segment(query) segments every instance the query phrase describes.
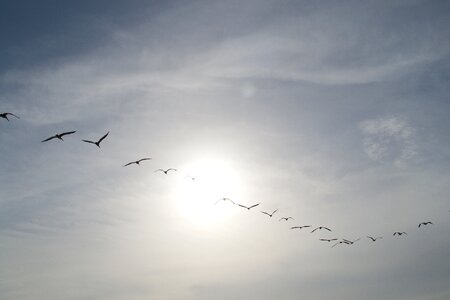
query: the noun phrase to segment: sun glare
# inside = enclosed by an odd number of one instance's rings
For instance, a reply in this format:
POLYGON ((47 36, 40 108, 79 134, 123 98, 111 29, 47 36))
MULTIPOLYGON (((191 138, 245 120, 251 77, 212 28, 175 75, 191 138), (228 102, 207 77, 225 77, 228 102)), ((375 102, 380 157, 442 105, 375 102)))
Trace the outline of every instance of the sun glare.
POLYGON ((180 215, 192 225, 202 228, 202 229, 211 228, 226 221, 236 213, 236 208, 231 202, 220 201, 223 197, 234 198, 232 197, 240 198, 242 193, 240 182, 240 178, 230 162, 216 159, 204 159, 192 163, 184 167, 185 173, 181 175, 178 179, 174 193, 176 209, 180 215))

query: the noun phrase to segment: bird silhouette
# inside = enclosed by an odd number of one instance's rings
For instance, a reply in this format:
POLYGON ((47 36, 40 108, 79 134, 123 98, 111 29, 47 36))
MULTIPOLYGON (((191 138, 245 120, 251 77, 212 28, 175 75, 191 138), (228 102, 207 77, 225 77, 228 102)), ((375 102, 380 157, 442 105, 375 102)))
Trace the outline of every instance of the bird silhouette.
POLYGON ((366 237, 370 239, 374 242, 379 239, 382 239, 382 237, 376 237, 368 236, 366 237))
POLYGON ((264 212, 266 211, 261 211, 261 213, 268 215, 270 217, 271 217, 279 210, 278 209, 274 210, 272 213, 264 212))
POLYGON ((99 148, 100 148, 100 144, 109 134, 109 132, 107 133, 96 142, 88 140, 82 140, 83 142, 90 143, 95 145, 99 148))
POLYGON ((327 239, 326 239, 323 238, 318 240, 323 241, 329 242, 339 240, 337 238, 327 239))
POLYGON ((303 226, 294 226, 289 229, 301 229, 311 227, 311 225, 305 225, 303 226))
POLYGON ((46 142, 56 138, 62 141, 63 141, 63 136, 72 134, 76 132, 77 131, 68 131, 70 132, 59 133, 61 134, 56 134, 53 136, 46 139, 40 142, 46 142))
POLYGON ((197 178, 189 175, 187 175, 183 178, 188 178, 192 180, 193 181, 197 178))
POLYGON ((430 221, 426 222, 423 222, 418 225, 418 229, 419 228, 422 226, 424 226, 430 224, 434 224, 430 221))
POLYGON ((331 246, 332 248, 338 245, 343 244, 350 244, 343 240, 340 241, 331 246))
POLYGON ((319 230, 323 229, 327 230, 331 232, 332 230, 326 227, 320 226, 311 231, 311 233, 313 233, 317 230, 319 230))
POLYGON ((294 221, 294 218, 289 216, 290 217, 282 217, 278 220, 280 221, 283 220, 288 221, 289 219, 293 219, 294 221))
POLYGON ((223 198, 222 198, 216 201, 215 204, 216 204, 221 201, 227 201, 231 202, 231 203, 236 205, 236 203, 230 199, 225 197, 223 198))
POLYGON ((352 241, 345 239, 341 240, 345 243, 351 245, 360 240, 362 238, 358 238, 358 239, 352 241))
POLYGON ((408 234, 405 232, 395 232, 394 231, 393 236, 399 235, 397 236, 406 235, 408 234))
POLYGON ((246 210, 250 210, 250 209, 255 207, 261 204, 259 203, 249 206, 247 206, 240 204, 236 204, 239 206, 248 209, 246 210))
POLYGON ((171 171, 177 171, 177 169, 171 168, 165 170, 163 169, 158 169, 154 171, 156 172, 160 171, 166 173, 164 174, 168 175, 168 172, 171 171))
POLYGON ((0 117, 6 119, 8 121, 10 121, 8 117, 10 114, 10 116, 14 116, 15 118, 20 119, 17 115, 16 115, 12 113, 6 112, 4 113, 0 113, 0 117))
POLYGON ((140 165, 140 162, 148 160, 150 160, 153 158, 143 158, 136 161, 133 161, 128 163, 123 166, 124 167, 128 166, 132 164, 140 165))

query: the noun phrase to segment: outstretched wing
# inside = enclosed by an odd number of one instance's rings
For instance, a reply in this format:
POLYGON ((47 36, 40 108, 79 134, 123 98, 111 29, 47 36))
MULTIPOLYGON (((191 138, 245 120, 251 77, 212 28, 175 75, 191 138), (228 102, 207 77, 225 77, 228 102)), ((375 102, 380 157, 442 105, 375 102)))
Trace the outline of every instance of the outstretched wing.
POLYGON ((255 207, 261 204, 259 203, 257 204, 255 204, 249 207, 248 209, 254 208, 255 207))
POLYGON ((77 131, 68 131, 70 132, 65 132, 60 134, 61 138, 63 136, 72 134, 76 132, 77 131))
POLYGON ((151 158, 141 158, 143 159, 139 159, 138 162, 144 161, 147 160, 151 160, 151 158))
POLYGON ((18 119, 20 119, 18 116, 12 113, 6 113, 6 115, 10 115, 16 117, 18 119))
POLYGON ((246 206, 241 204, 237 204, 238 206, 248 209, 250 208, 246 206))
POLYGON ((171 168, 169 168, 169 170, 168 168, 166 172, 168 172, 172 170, 173 171, 177 171, 177 169, 171 168))
POLYGON ((82 141, 87 143, 96 144, 95 142, 87 140, 82 140, 82 141))
POLYGON ((264 211, 262 211, 260 212, 269 216, 270 216, 272 215, 264 211))
POLYGON ((42 142, 46 142, 55 138, 57 137, 55 136, 51 136, 53 137, 50 137, 46 139, 41 141, 42 142))
POLYGON ((321 227, 318 227, 314 229, 310 232, 313 233, 321 227))
POLYGON ((331 232, 332 230, 326 227, 322 227, 322 228, 327 230, 331 232))
POLYGON ((102 137, 100 139, 98 142, 100 144, 109 134, 109 132, 107 133, 102 137))
POLYGON ((122 167, 125 167, 130 165, 135 163, 137 162, 130 162, 126 164, 122 167))

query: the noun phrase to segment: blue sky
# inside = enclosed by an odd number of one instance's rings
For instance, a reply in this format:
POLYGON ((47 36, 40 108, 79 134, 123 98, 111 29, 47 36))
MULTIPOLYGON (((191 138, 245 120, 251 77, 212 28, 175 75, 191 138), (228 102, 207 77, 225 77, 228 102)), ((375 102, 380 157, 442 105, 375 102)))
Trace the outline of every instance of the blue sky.
POLYGON ((21 119, 0 120, 0 296, 4 299, 374 299, 449 299, 450 255, 449 149, 450 7, 446 1, 251 1, 78 1, 69 5, 58 1, 5 1, 0 4, 0 112, 15 112, 21 119), (351 246, 334 247, 318 238, 362 239, 351 246), (331 233, 290 230, 293 225, 329 226, 331 233), (53 134, 77 129, 77 133, 61 141, 40 142, 53 134), (223 196, 245 205, 262 203, 250 212, 227 202, 214 203, 223 196), (80 140, 96 140, 109 131, 101 150, 80 140), (153 157, 139 166, 121 167, 126 163, 144 157, 153 157), (167 176, 154 170, 171 167, 179 169, 167 176), (392 237, 394 231, 407 231, 408 237, 392 237), (278 210, 272 219, 260 212, 278 210), (423 221, 433 221, 434 225, 416 228, 423 221), (367 235, 384 237, 372 244, 367 235), (281 216, 293 216, 295 220, 279 222, 281 216), (193 182, 184 176, 197 176, 193 182))

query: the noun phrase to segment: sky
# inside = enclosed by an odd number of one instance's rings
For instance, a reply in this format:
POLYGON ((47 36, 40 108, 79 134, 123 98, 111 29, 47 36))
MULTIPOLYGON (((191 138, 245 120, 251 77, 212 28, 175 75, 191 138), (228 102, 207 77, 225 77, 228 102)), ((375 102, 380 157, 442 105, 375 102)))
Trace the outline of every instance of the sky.
POLYGON ((446 1, 292 1, 286 0, 210 1, 1 1, 0 6, 0 112, 12 112, 21 118, 0 119, 0 298, 61 300, 222 299, 290 299, 445 300, 450 298, 450 142, 448 133, 450 129, 450 3, 446 1), (351 245, 323 242, 320 238, 359 240, 351 245), (74 129, 77 133, 42 143, 45 138, 74 129), (100 148, 81 140, 97 140, 109 131, 100 148), (125 167, 126 163, 146 157, 153 159, 125 167), (260 203, 249 211, 222 198, 247 206, 260 203), (170 173, 154 172, 158 169, 177 168, 170 173), (298 231, 290 226, 312 225, 298 231), (367 236, 383 236, 374 243, 367 236), (272 217, 260 213, 278 210, 272 217), (310 232, 319 226, 332 229, 310 232), (434 224, 418 227, 419 223, 428 221, 434 224), (392 236, 397 230, 408 235, 392 236), (290 215, 294 220, 278 221, 290 215))

